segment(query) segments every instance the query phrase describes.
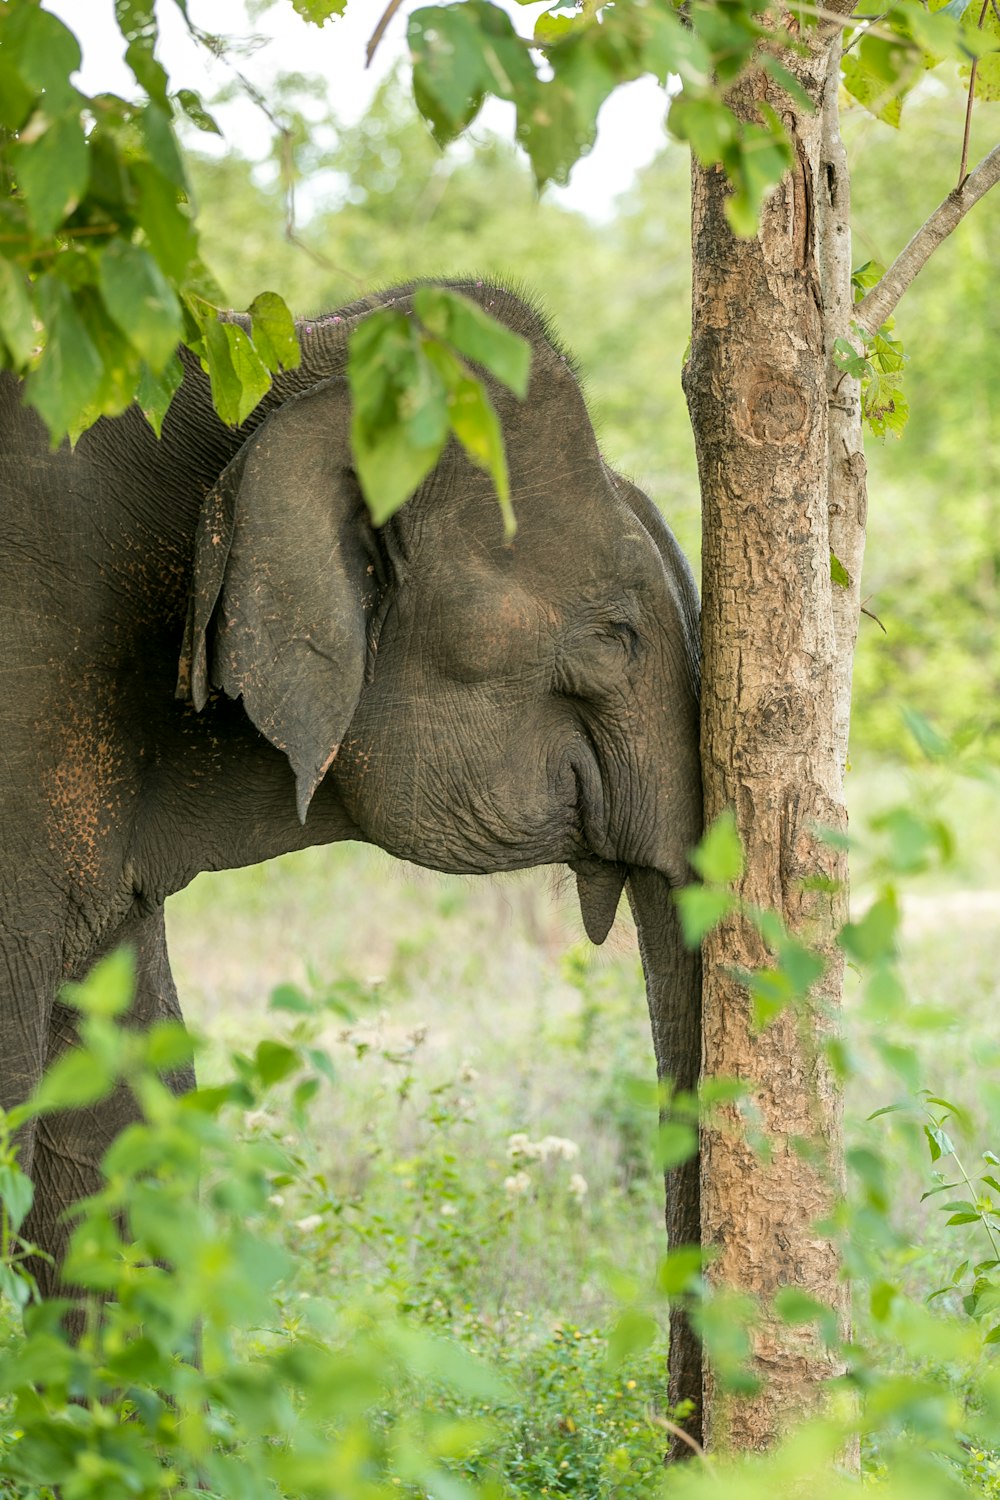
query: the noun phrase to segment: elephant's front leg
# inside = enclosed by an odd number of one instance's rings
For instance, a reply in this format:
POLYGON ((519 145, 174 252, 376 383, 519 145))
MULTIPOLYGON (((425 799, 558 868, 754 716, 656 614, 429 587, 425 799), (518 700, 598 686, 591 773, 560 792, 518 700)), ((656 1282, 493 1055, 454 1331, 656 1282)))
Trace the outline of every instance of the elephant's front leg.
MULTIPOLYGON (((73 1225, 65 1211, 72 1203, 97 1191, 102 1184, 101 1161, 107 1149, 122 1129, 142 1116, 131 1090, 119 1082, 108 1096, 93 1105, 44 1115, 35 1124, 31 1172, 35 1189, 34 1203, 23 1230, 24 1237, 52 1257, 51 1263, 38 1258, 32 1267, 43 1295, 50 1296, 60 1290, 60 1271, 73 1225)), ((130 916, 102 945, 99 957, 127 944, 136 954, 136 994, 123 1024, 143 1030, 160 1021, 182 1019, 167 956, 162 906, 145 915, 130 916)), ((45 1065, 50 1067, 65 1050, 77 1044, 76 1012, 58 1002, 52 1008, 45 1065)), ((195 1086, 192 1066, 174 1072, 167 1081, 179 1094, 195 1086)))

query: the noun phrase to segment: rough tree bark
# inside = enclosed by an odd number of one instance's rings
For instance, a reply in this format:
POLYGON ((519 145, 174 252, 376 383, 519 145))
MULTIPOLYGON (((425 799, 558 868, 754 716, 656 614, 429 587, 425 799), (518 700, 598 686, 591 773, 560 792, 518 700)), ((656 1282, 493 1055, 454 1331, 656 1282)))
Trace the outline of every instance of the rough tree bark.
POLYGON ((812 1325, 788 1327, 769 1308, 779 1286, 794 1285, 837 1310, 846 1334, 850 1308, 835 1249, 813 1226, 828 1212, 843 1169, 840 1093, 816 1045, 839 1005, 843 971, 832 936, 846 913, 846 857, 817 836, 817 827, 846 828, 843 782, 864 521, 864 472, 856 383, 842 379, 829 361, 833 338, 849 334, 851 297, 847 175, 836 127, 840 30, 825 28, 793 67, 816 109, 807 113, 759 72, 740 84, 732 101, 742 119, 755 120, 761 99, 780 111, 795 149, 794 165, 765 207, 755 239, 735 239, 723 214, 728 186, 722 170, 693 167, 693 333, 684 383, 696 440, 703 501, 703 759, 706 823, 731 806, 746 850, 743 901, 780 913, 787 927, 820 947, 830 962, 807 1015, 789 1008, 763 1032, 754 1030, 747 991, 732 975, 733 966, 760 967, 769 957, 755 930, 736 914, 709 937, 705 949, 703 1061, 705 1073, 744 1079, 772 1153, 769 1161, 754 1153, 736 1109, 702 1133, 702 1238, 713 1254, 709 1278, 755 1296, 762 1314, 752 1333, 752 1368, 763 1384, 758 1395, 736 1399, 721 1392, 708 1368, 704 1386, 706 1442, 714 1448, 762 1449, 819 1397, 821 1382, 840 1372, 812 1325), (845 591, 831 583, 831 548, 847 567, 853 586, 845 591), (820 891, 803 883, 820 874, 841 889, 820 891))

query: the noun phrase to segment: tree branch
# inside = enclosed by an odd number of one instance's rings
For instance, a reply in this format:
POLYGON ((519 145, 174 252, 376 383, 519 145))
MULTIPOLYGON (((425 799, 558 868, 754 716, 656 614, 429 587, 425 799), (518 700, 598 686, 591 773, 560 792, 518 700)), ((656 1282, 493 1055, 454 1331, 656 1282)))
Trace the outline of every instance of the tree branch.
POLYGON ((973 171, 934 211, 878 282, 854 309, 854 321, 867 333, 874 334, 892 313, 903 294, 934 252, 975 204, 1000 180, 1000 144, 984 157, 973 171))
POLYGON ((369 41, 366 50, 366 68, 370 66, 375 53, 388 26, 400 7, 402 0, 390 0, 369 41))

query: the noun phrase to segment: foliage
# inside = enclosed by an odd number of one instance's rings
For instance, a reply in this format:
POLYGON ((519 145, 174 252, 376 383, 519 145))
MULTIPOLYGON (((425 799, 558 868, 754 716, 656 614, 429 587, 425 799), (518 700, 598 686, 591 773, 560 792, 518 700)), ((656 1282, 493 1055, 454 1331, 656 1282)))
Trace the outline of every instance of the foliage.
POLYGON ((531 351, 527 341, 507 329, 466 296, 439 287, 423 286, 414 293, 412 315, 388 305, 364 318, 351 340, 348 373, 352 397, 352 442, 359 479, 375 524, 381 524, 410 497, 437 462, 451 431, 474 463, 492 475, 509 539, 516 529, 499 420, 485 390, 461 355, 487 368, 522 400, 527 396, 531 351))
MULTIPOLYGON (((189 179, 175 131, 182 119, 211 134, 219 127, 196 93, 173 89, 157 56, 158 29, 152 5, 119 0, 115 12, 141 102, 82 94, 69 80, 81 61, 77 39, 66 25, 33 0, 15 0, 0 13, 3 52, 0 163, 8 188, 0 262, 0 356, 4 365, 27 376, 27 395, 57 440, 138 399, 157 430, 180 376, 174 348, 182 340, 199 356, 211 377, 213 396, 222 419, 237 426, 252 413, 277 371, 296 361, 289 316, 274 292, 252 302, 252 328, 218 320, 220 296, 200 257, 189 179)), ((807 103, 793 72, 796 48, 776 9, 736 0, 719 5, 697 0, 680 11, 668 0, 625 0, 568 13, 562 0, 536 18, 533 37, 520 36, 506 12, 486 0, 416 10, 408 21, 414 97, 439 142, 451 141, 471 124, 488 92, 516 105, 518 142, 527 150, 538 182, 560 181, 594 142, 598 109, 616 86, 644 75, 681 80, 670 107, 669 127, 705 164, 722 163, 733 188, 726 208, 736 233, 753 234, 761 202, 792 160, 780 114, 762 102, 756 122, 743 122, 730 109, 725 91, 754 64, 800 103, 807 103)), ((908 2, 859 27, 845 77, 857 97, 878 113, 883 94, 898 100, 921 69, 947 56, 989 54, 992 38, 946 7, 934 15, 908 2)), ((453 366, 444 378, 453 416, 502 486, 495 427, 486 399, 453 366)), ((399 363, 398 374, 426 385, 428 371, 419 357, 399 363)), ((298 9, 320 25, 344 6, 312 3, 298 9)), ((198 29, 176 0, 191 36, 214 50, 219 41, 198 29)), ((366 344, 374 372, 379 340, 366 344)), ((805 7, 799 23, 813 22, 805 7)))
MULTIPOLYGON (((857 325, 852 325, 852 334, 860 350, 847 338, 838 338, 834 341, 833 358, 836 365, 847 375, 860 382, 862 415, 872 434, 882 438, 889 432, 901 437, 909 415, 908 405, 902 391, 902 377, 905 358, 901 344, 891 337, 894 325, 891 318, 872 336, 857 325)), ((852 273, 852 286, 855 302, 859 302, 867 290, 877 284, 886 269, 876 262, 867 262, 852 273)))
MULTIPOLYGON (((107 1182, 74 1230, 72 1276, 92 1291, 87 1329, 77 1350, 66 1344, 56 1304, 33 1306, 19 1239, 30 1197, 6 1123, 2 1170, 4 1292, 27 1311, 24 1333, 10 1323, 0 1346, 0 1476, 18 1500, 44 1500, 57 1479, 64 1495, 272 1495, 561 1495, 753 1497, 809 1484, 825 1496, 849 1492, 834 1470, 842 1443, 861 1432, 868 1485, 882 1495, 993 1495, 998 1467, 993 1233, 1000 1102, 987 1061, 978 1092, 967 1075, 968 1032, 956 1030, 951 1007, 924 993, 926 966, 906 972, 901 882, 921 881, 956 853, 936 792, 953 752, 918 725, 934 756, 928 790, 871 818, 860 852, 868 894, 841 941, 862 975, 849 1004, 850 1034, 827 1045, 861 1117, 851 1126, 851 1189, 835 1223, 854 1286, 858 1326, 844 1395, 767 1459, 662 1474, 666 1414, 661 1405, 665 1295, 702 1296, 702 1322, 724 1382, 739 1391, 753 1309, 705 1292, 694 1255, 675 1252, 657 1267, 656 1093, 640 1081, 649 1050, 600 1064, 641 1021, 641 977, 631 955, 604 967, 581 945, 562 961, 562 1012, 550 991, 536 1055, 586 1066, 615 1151, 610 1176, 593 1144, 559 1134, 570 1099, 529 1106, 516 1078, 504 1104, 470 1061, 447 1061, 424 1023, 387 1017, 378 1007, 416 985, 437 941, 415 933, 380 980, 278 986, 254 1036, 242 1015, 236 1051, 201 1058, 202 1090, 177 1101, 155 1076, 183 1056, 188 1043, 169 1026, 145 1037, 116 1029, 130 979, 129 963, 112 959, 69 997, 82 1014, 83 1050, 41 1085, 34 1110, 89 1096, 124 1073, 146 1112, 110 1151, 107 1182), (645 1253, 636 1259, 621 1242, 621 1221, 647 1222, 645 1253), (110 1289, 118 1299, 99 1316, 97 1298, 110 1289), (127 1207, 131 1237, 122 1239, 119 1214, 127 1207), (585 1307, 579 1287, 598 1280, 585 1307)), ((772 976, 746 976, 777 1004, 806 1005, 798 951, 760 914, 750 913, 775 944, 772 976)), ((707 886, 724 891, 740 870, 739 844, 723 822, 698 856, 707 886)), ((791 1286, 779 1296, 788 1323, 826 1327, 826 1311, 791 1286)), ((456 920, 468 889, 448 881, 426 892, 456 920)), ((950 1001, 954 967, 939 956, 940 983, 950 1001)), ((705 1088, 706 1104, 734 1093, 717 1079, 705 1088)))

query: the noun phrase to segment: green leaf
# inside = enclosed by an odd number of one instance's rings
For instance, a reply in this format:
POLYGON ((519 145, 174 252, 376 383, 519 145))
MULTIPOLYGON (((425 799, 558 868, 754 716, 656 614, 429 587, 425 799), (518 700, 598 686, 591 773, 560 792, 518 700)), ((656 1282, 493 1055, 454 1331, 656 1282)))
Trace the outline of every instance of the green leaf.
POLYGON ((40 308, 45 328, 45 342, 40 362, 27 378, 25 396, 27 403, 38 411, 55 442, 62 438, 78 420, 96 394, 104 375, 101 360, 75 305, 68 286, 50 276, 39 283, 40 308))
POLYGON ((153 0, 115 0, 115 10, 119 28, 128 44, 124 58, 142 89, 163 108, 168 109, 166 72, 154 56, 158 34, 153 0))
POLYGON ((292 1107, 297 1112, 303 1111, 316 1095, 320 1088, 320 1080, 315 1077, 308 1077, 300 1082, 293 1091, 292 1100, 292 1107))
POLYGON ((248 308, 251 319, 251 334, 255 348, 264 364, 272 372, 299 367, 300 351, 293 317, 282 298, 276 293, 267 291, 259 294, 248 308))
POLYGON ((672 1120, 661 1121, 658 1128, 655 1156, 657 1167, 663 1171, 667 1171, 689 1160, 698 1152, 698 1135, 696 1129, 689 1124, 672 1120))
POLYGON ((507 539, 512 538, 516 531, 516 522, 510 498, 509 480, 500 422, 481 384, 470 376, 449 384, 448 407, 450 426, 471 460, 491 476, 497 493, 507 539))
POLYGON ((136 400, 157 438, 161 435, 163 422, 172 400, 183 379, 183 368, 176 353, 156 376, 144 363, 136 393, 136 400))
POLYGON ((689 947, 696 947, 707 933, 714 929, 723 918, 737 906, 736 898, 726 892, 692 884, 672 894, 679 910, 684 940, 689 947))
POLYGON ((302 18, 318 26, 322 26, 329 19, 342 16, 346 5, 346 0, 292 0, 293 9, 302 18))
POLYGON ((869 362, 866 356, 858 353, 854 346, 849 340, 839 336, 834 342, 832 358, 835 364, 842 370, 856 379, 861 380, 871 374, 869 362))
POLYGON ((300 1061, 298 1051, 284 1044, 271 1040, 263 1040, 258 1044, 254 1056, 254 1064, 262 1085, 267 1087, 279 1082, 297 1069, 300 1061))
POLYGON ((566 185, 573 167, 590 143, 580 131, 577 102, 570 88, 560 78, 537 84, 533 98, 526 97, 518 104, 517 139, 530 158, 536 182, 539 187, 550 181, 560 185, 566 185))
POLYGON ((618 1368, 629 1358, 646 1349, 653 1343, 659 1332, 658 1324, 650 1315, 637 1308, 626 1308, 618 1317, 608 1337, 607 1350, 607 1364, 613 1369, 618 1368))
POLYGON ((494 318, 483 308, 463 294, 443 287, 426 286, 418 289, 413 298, 413 305, 424 326, 431 332, 466 356, 484 367, 523 400, 527 394, 532 358, 530 343, 494 318))
POLYGON ((716 819, 704 835, 699 845, 689 856, 690 862, 704 880, 717 885, 729 885, 742 878, 745 866, 743 849, 732 809, 726 808, 716 819))
POLYGON ((893 959, 896 954, 900 915, 898 901, 893 891, 887 891, 875 901, 858 921, 846 923, 838 936, 838 943, 850 958, 864 966, 893 959))
POLYGON ((541 46, 546 46, 561 39, 578 27, 578 16, 547 12, 543 12, 536 20, 532 39, 541 46))
POLYGON ((733 188, 731 196, 726 200, 725 213, 731 228, 736 236, 751 237, 756 234, 759 211, 765 197, 778 184, 793 160, 793 151, 781 121, 772 115, 768 127, 745 124, 737 141, 728 147, 722 159, 733 188))
POLYGON ((829 1314, 830 1308, 796 1286, 782 1286, 776 1293, 773 1300, 774 1308, 780 1318, 786 1323, 793 1326, 825 1319, 829 1314))
POLYGON ((879 1154, 865 1147, 852 1147, 846 1151, 846 1162, 848 1169, 856 1174, 866 1189, 866 1195, 870 1204, 884 1211, 888 1202, 885 1162, 879 1154))
POLYGON ((270 1009, 298 1014, 310 1014, 315 1008, 306 995, 296 985, 284 984, 275 988, 271 993, 268 1004, 270 1009))
POLYGON ((149 158, 165 178, 187 193, 188 184, 182 159, 178 147, 169 112, 152 101, 143 111, 141 119, 142 133, 149 158))
POLYGON ((82 1015, 111 1019, 124 1015, 130 1007, 135 989, 136 961, 131 948, 123 947, 115 950, 97 963, 83 982, 64 985, 60 997, 63 1003, 77 1009, 82 1015))
POLYGON ((780 971, 764 969, 756 971, 740 971, 739 976, 748 989, 752 1000, 752 1019, 755 1030, 763 1030, 785 1010, 795 997, 791 986, 786 977, 780 971))
POLYGON ((182 88, 177 91, 174 97, 188 118, 203 132, 221 136, 222 132, 214 118, 205 108, 199 94, 193 90, 186 88, 182 88))
POLYGON ((408 21, 408 43, 411 57, 414 99, 440 144, 451 140, 471 122, 481 107, 488 83, 488 76, 482 57, 480 40, 469 6, 426 7, 413 12, 408 21))
POLYGON ((36 93, 23 79, 13 59, 0 49, 0 126, 12 132, 18 131, 25 123, 36 97, 36 93))
POLYGON ((144 1034, 144 1063, 158 1075, 168 1074, 191 1062, 195 1054, 195 1041, 181 1022, 164 1020, 155 1023, 144 1034))
POLYGON ((353 331, 349 347, 348 376, 352 397, 352 444, 359 480, 375 525, 381 524, 410 497, 439 459, 449 433, 448 393, 438 370, 427 356, 415 321, 401 311, 387 306, 364 318, 353 331))
POLYGON ((704 1253, 700 1247, 692 1245, 684 1245, 671 1250, 661 1261, 658 1267, 656 1280, 659 1291, 667 1297, 676 1297, 694 1290, 701 1273, 704 1253))
POLYGON ((197 236, 186 206, 179 201, 181 190, 150 162, 138 160, 130 164, 129 171, 137 189, 136 210, 139 221, 149 241, 149 248, 165 275, 177 282, 183 281, 197 253, 197 236))
POLYGON ((222 420, 233 427, 241 424, 257 406, 270 387, 270 376, 245 331, 236 324, 220 322, 212 316, 203 324, 203 334, 214 405, 222 420))
POLYGON ((89 163, 84 130, 78 113, 64 114, 52 120, 41 111, 37 111, 20 136, 15 155, 15 168, 18 184, 25 197, 32 222, 38 235, 47 239, 75 208, 86 191, 89 163))
POLYGON ((860 104, 877 118, 898 129, 901 117, 902 99, 894 85, 896 80, 881 76, 872 69, 870 47, 866 53, 864 40, 858 51, 848 52, 842 60, 841 80, 844 88, 860 104))
POLYGON ((923 1128, 932 1163, 938 1161, 942 1155, 954 1155, 954 1147, 948 1135, 941 1127, 925 1124, 923 1128))
POLYGON ((511 538, 516 532, 516 524, 510 500, 509 482, 502 433, 499 420, 482 385, 466 372, 465 368, 448 349, 432 340, 424 345, 427 357, 440 374, 446 390, 449 425, 473 463, 490 474, 497 492, 507 538, 511 538))
POLYGON ((814 112, 815 106, 812 100, 792 72, 787 68, 771 52, 763 51, 760 57, 760 66, 799 107, 805 113, 810 114, 814 112))
POLYGON ((830 557, 831 581, 842 588, 849 588, 851 584, 850 577, 845 567, 831 550, 830 557))
POLYGON ((938 761, 945 759, 952 755, 953 748, 949 741, 942 736, 922 714, 904 704, 902 713, 906 726, 922 752, 929 760, 938 761))
POLYGON ((73 1048, 63 1054, 50 1066, 32 1097, 30 1104, 32 1115, 38 1115, 71 1108, 92 1105, 107 1096, 114 1089, 115 1073, 109 1062, 81 1049, 73 1048))
POLYGON ((153 256, 148 251, 117 238, 104 247, 98 258, 98 282, 103 300, 114 321, 153 371, 160 372, 174 353, 182 335, 181 309, 177 297, 153 256))
POLYGON ((11 356, 13 369, 22 369, 31 357, 39 339, 34 327, 32 306, 28 290, 29 284, 21 268, 4 257, 0 257, 0 334, 11 356))
POLYGON ((852 271, 851 280, 855 302, 861 301, 865 294, 881 280, 885 273, 886 267, 880 261, 870 259, 852 271))
POLYGON ((708 97, 701 97, 683 92, 674 97, 667 118, 668 128, 676 138, 687 142, 701 165, 710 167, 721 161, 738 136, 738 126, 732 114, 721 101, 708 97))
POLYGON ((34 1191, 32 1181, 12 1163, 1 1163, 0 1168, 0 1196, 7 1214, 10 1233, 16 1233, 25 1219, 33 1201, 34 1191))
POLYGON ((36 97, 44 92, 46 112, 53 115, 80 105, 81 98, 69 80, 81 65, 82 55, 78 41, 68 27, 57 17, 35 5, 8 6, 4 34, 4 49, 14 56, 22 81, 33 89, 36 97))
POLYGON ((872 1285, 869 1296, 870 1307, 873 1318, 878 1322, 885 1322, 898 1295, 898 1288, 893 1284, 885 1280, 879 1280, 872 1285))

